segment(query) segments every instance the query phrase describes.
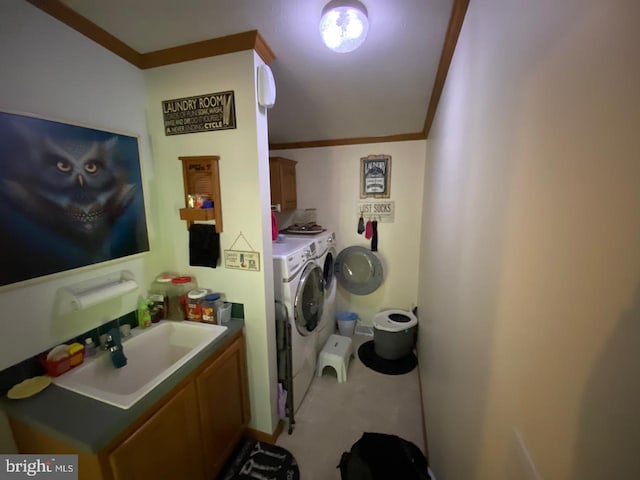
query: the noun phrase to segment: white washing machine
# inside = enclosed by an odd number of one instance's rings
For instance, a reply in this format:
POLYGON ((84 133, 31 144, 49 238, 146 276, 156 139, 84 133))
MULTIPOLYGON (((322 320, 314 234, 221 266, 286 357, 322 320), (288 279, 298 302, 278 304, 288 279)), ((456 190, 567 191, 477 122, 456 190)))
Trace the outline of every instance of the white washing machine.
POLYGON ((293 409, 297 411, 309 387, 315 371, 316 363, 317 328, 321 320, 324 304, 324 281, 323 272, 316 262, 315 257, 316 245, 314 239, 287 236, 283 243, 273 243, 274 281, 274 292, 275 300, 283 305, 291 328, 291 363, 292 385, 293 409))
POLYGON ((334 274, 334 261, 337 255, 335 243, 335 232, 323 232, 315 237, 316 249, 316 261, 323 271, 323 279, 325 291, 325 297, 323 311, 317 331, 317 339, 316 350, 318 354, 321 351, 329 336, 335 332, 335 316, 336 310, 335 303, 337 284, 334 274))

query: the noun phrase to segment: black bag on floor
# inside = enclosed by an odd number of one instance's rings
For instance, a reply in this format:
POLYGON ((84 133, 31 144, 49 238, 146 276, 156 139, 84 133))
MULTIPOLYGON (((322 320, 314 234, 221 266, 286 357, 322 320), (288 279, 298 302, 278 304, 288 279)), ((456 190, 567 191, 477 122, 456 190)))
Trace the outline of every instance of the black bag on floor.
POLYGON ((254 439, 245 439, 236 450, 219 475, 215 479, 220 480, 250 480, 257 479, 280 480, 300 480, 300 473, 296 460, 289 451, 281 447, 260 442, 254 439))
POLYGON ((421 451, 416 445, 397 436, 393 435, 365 432, 359 440, 352 445, 350 452, 343 452, 339 466, 342 480, 390 480, 394 479, 411 480, 431 480, 428 470, 428 464, 427 460, 421 451))

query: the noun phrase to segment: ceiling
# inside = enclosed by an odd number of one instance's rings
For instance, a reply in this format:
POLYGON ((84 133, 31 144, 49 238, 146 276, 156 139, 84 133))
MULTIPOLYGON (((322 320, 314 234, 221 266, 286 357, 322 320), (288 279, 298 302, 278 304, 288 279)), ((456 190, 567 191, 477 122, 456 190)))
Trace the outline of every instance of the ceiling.
MULTIPOLYGON (((67 7, 115 37, 136 52, 142 54, 253 30, 257 30, 276 57, 269 64, 273 72, 277 89, 276 105, 269 111, 269 138, 272 148, 286 148, 426 138, 457 38, 468 0, 362 0, 368 10, 370 25, 368 37, 363 46, 354 52, 343 54, 331 52, 322 43, 318 28, 320 12, 328 0, 55 0, 61 8, 67 7), (465 4, 461 16, 459 4, 465 4)), ((46 11, 41 0, 28 0, 46 11)))

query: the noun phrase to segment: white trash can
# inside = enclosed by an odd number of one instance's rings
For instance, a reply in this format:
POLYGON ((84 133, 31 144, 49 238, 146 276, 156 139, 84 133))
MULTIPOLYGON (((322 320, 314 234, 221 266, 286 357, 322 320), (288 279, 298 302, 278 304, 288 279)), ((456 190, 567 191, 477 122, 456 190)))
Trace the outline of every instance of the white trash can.
POLYGON ((358 318, 357 314, 353 312, 338 312, 336 316, 338 327, 339 333, 343 336, 352 337, 354 333, 356 322, 358 318))

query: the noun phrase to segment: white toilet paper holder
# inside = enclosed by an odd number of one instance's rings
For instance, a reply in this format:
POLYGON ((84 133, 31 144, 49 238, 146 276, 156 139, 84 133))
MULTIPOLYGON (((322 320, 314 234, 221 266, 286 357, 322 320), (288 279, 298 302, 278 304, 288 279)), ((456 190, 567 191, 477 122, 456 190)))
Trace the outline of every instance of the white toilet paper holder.
POLYGON ((64 287, 59 290, 63 303, 70 307, 71 310, 80 310, 126 294, 137 290, 139 287, 133 275, 130 271, 122 270, 91 279, 86 280, 80 283, 64 287))

